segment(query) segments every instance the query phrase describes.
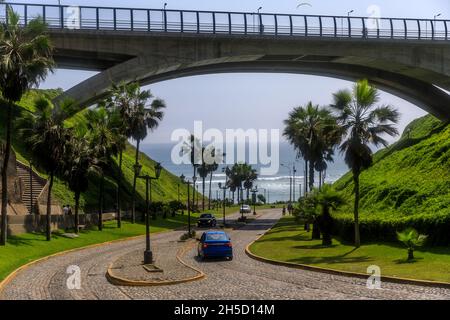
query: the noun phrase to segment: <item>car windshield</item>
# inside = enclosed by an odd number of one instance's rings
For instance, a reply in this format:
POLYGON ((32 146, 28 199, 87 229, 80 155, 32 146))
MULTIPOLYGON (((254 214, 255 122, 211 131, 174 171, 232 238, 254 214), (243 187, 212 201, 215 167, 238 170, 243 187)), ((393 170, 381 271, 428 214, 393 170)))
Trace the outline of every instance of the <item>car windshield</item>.
POLYGON ((222 233, 210 233, 206 234, 206 240, 209 241, 228 241, 228 238, 226 234, 222 233))
POLYGON ((199 217, 202 218, 210 218, 213 216, 210 214, 203 214, 199 217))

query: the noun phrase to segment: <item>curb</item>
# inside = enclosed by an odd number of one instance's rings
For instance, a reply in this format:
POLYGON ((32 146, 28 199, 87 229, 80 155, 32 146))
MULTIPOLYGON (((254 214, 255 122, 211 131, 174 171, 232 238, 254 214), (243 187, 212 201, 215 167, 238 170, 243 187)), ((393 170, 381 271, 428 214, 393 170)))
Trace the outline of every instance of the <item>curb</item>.
POLYGON ((198 273, 196 276, 183 279, 174 280, 156 281, 146 281, 132 280, 120 277, 114 275, 112 271, 112 267, 115 261, 110 264, 105 275, 107 279, 111 284, 121 286, 159 286, 172 285, 184 283, 191 282, 199 280, 206 278, 206 274, 200 270, 194 267, 189 265, 181 259, 183 255, 193 247, 192 243, 187 244, 178 252, 176 257, 179 262, 185 266, 198 273))
MULTIPOLYGON (((252 245, 266 234, 271 228, 264 233, 259 236, 253 241, 247 245, 245 249, 245 253, 251 258, 268 264, 282 266, 295 269, 299 269, 341 276, 350 277, 354 277, 363 279, 367 279, 371 275, 361 273, 345 271, 314 266, 302 264, 299 264, 270 259, 255 254, 250 251, 250 246, 252 245)), ((409 279, 405 278, 389 276, 381 276, 381 281, 384 281, 394 283, 422 286, 441 288, 450 288, 450 283, 446 282, 433 281, 413 279, 409 279)))

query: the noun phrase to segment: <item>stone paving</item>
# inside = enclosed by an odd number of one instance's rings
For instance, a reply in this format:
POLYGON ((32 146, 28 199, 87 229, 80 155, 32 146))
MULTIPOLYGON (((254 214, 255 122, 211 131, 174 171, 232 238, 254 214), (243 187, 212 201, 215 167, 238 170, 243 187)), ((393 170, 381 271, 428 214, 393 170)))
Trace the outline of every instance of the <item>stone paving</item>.
MULTIPOLYGON (((277 210, 267 210, 253 222, 246 226, 229 232, 234 246, 234 261, 223 260, 199 261, 196 256, 196 249, 189 251, 184 258, 187 263, 203 271, 208 276, 204 280, 168 286, 146 287, 124 287, 111 285, 105 278, 106 269, 111 262, 127 253, 142 249, 144 244, 143 238, 83 250, 43 261, 20 273, 0 294, 1 299, 154 299, 222 299, 352 299, 450 299, 450 289, 382 282, 382 289, 372 290, 366 288, 366 280, 362 279, 335 275, 271 265, 250 258, 244 253, 245 246, 272 226, 280 218, 281 212, 277 210), (66 268, 70 265, 78 265, 81 269, 81 290, 68 290, 66 284, 67 277, 66 268)), ((182 231, 169 232, 152 236, 152 243, 155 247, 178 239, 182 231)))
POLYGON ((154 265, 162 271, 160 272, 150 272, 144 269, 143 264, 143 250, 139 249, 125 254, 112 263, 111 267, 111 271, 114 276, 129 280, 138 281, 149 281, 153 282, 164 281, 172 281, 185 279, 198 276, 200 273, 182 264, 177 258, 177 254, 187 246, 192 247, 194 239, 189 242, 169 241, 164 243, 164 242, 154 246, 152 250, 155 260, 154 265))

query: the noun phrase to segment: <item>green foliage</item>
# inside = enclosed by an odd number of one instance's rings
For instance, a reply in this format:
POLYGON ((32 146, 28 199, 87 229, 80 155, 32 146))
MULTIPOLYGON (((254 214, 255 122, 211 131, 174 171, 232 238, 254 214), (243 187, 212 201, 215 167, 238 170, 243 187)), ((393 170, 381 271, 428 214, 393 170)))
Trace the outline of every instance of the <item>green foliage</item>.
MULTIPOLYGON (((374 156, 374 163, 370 168, 362 172, 360 176, 361 198, 360 216, 361 236, 364 241, 383 239, 395 241, 397 231, 412 227, 421 232, 429 235, 429 243, 435 245, 450 245, 450 176, 450 125, 446 125, 429 115, 412 122, 407 128, 411 128, 409 136, 404 133, 401 139, 387 148, 379 151, 374 156)), ((351 202, 353 198, 353 183, 351 173, 347 173, 335 183, 334 187, 342 192, 348 201, 334 216, 337 223, 338 234, 346 239, 351 240, 352 232, 350 228, 353 218, 351 202)))
MULTIPOLYGON (((177 186, 180 182, 179 178, 173 175, 163 168, 160 179, 152 182, 152 198, 156 201, 168 201, 178 199, 178 193, 177 186)), ((123 171, 122 206, 124 210, 130 207, 131 191, 134 171, 133 167, 135 154, 135 148, 127 142, 123 155, 123 171)), ((105 171, 104 194, 105 211, 113 210, 116 202, 116 179, 118 172, 118 158, 114 156, 113 161, 105 171)), ((43 97, 49 100, 53 99, 61 93, 61 89, 53 89, 51 90, 31 90, 26 93, 21 101, 16 105, 15 111, 19 116, 26 112, 35 112, 35 101, 43 97)), ((85 212, 97 212, 98 203, 100 178, 98 175, 90 175, 88 181, 88 187, 86 191, 81 193, 80 200, 80 209, 85 212)), ((63 180, 56 176, 55 178, 52 195, 62 204, 69 204, 74 208, 74 194, 63 180)), ((12 144, 18 160, 27 163, 31 156, 30 151, 26 146, 19 134, 13 134, 12 139, 12 144)), ((76 125, 87 130, 88 126, 88 122, 85 117, 89 109, 85 109, 65 121, 65 127, 72 127, 76 125)), ((145 209, 145 183, 142 179, 138 179, 137 184, 137 210, 143 212, 145 209)), ((142 174, 147 174, 154 175, 154 166, 157 164, 145 154, 140 153, 140 163, 142 166, 142 174)), ((183 200, 187 199, 187 190, 180 188, 180 199, 183 200)), ((38 167, 36 170, 42 177, 47 178, 46 171, 38 167)), ((0 123, 0 134, 4 135, 5 130, 4 123, 0 123)), ((0 108, 0 117, 4 117, 6 112, 4 108, 0 108)))
POLYGON ((401 232, 397 232, 397 236, 398 240, 404 244, 407 247, 408 251, 408 260, 410 260, 414 259, 414 257, 413 253, 416 247, 424 245, 426 240, 428 236, 426 235, 419 234, 416 229, 411 228, 409 228, 401 232))

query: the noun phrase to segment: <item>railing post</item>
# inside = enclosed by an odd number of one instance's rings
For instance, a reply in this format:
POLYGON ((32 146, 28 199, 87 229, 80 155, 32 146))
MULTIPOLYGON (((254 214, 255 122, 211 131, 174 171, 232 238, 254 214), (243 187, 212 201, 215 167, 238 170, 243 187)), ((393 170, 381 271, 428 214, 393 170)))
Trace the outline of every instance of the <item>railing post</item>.
POLYGON ((319 16, 319 21, 320 33, 320 37, 322 37, 322 36, 323 30, 322 32, 323 28, 322 23, 322 18, 323 17, 319 16))
POLYGON ((352 38, 350 37, 352 37, 351 26, 351 19, 352 18, 348 17, 348 37, 352 38))
POLYGON ((421 37, 421 29, 420 20, 417 20, 418 28, 418 38, 420 41, 421 37))
POLYGON ((293 24, 292 15, 289 15, 290 27, 290 35, 293 36, 293 24))
POLYGON ((448 40, 448 29, 447 22, 448 21, 444 20, 445 35, 445 40, 448 40))
POLYGON ((231 15, 232 14, 228 13, 229 30, 229 33, 231 36, 232 32, 232 26, 231 15))
POLYGON ((408 37, 408 32, 406 19, 403 19, 404 25, 404 30, 405 28, 404 34, 404 38, 407 39, 408 37))
POLYGON ((304 16, 305 31, 305 37, 309 36, 308 35, 308 27, 307 16, 304 16))
POLYGON ((117 13, 115 7, 113 10, 113 26, 114 30, 117 30, 117 13))
POLYGON ((197 26, 197 33, 200 33, 200 19, 199 12, 196 12, 197 26))
POLYGON ((362 29, 363 34, 363 38, 366 39, 368 38, 368 29, 366 29, 365 19, 363 18, 361 18, 362 22, 363 30, 362 29))
POLYGON ((333 17, 334 27, 334 37, 337 38, 337 24, 336 17, 333 17))
POLYGON ((390 19, 391 36, 391 39, 395 38, 394 37, 394 32, 393 21, 390 17, 389 21, 390 19))
POLYGON ((247 35, 248 33, 248 25, 247 18, 247 14, 244 13, 244 29, 245 27, 244 34, 247 35))
POLYGON ((46 7, 44 4, 43 9, 43 22, 46 23, 46 7))
POLYGON ((435 36, 434 24, 435 20, 430 20, 432 35, 432 40, 434 40, 435 36))
POLYGON ((135 30, 134 29, 134 10, 132 9, 130 9, 130 24, 131 22, 130 28, 131 26, 131 31, 135 30))
POLYGON ((164 15, 164 32, 167 32, 167 12, 164 8, 163 17, 164 15))
POLYGON ((259 33, 262 35, 264 32, 264 27, 262 18, 262 14, 260 13, 258 14, 259 18, 259 33))
POLYGON ((381 38, 380 37, 380 31, 379 22, 379 18, 376 19, 377 25, 377 39, 381 38))
POLYGON ((274 16, 275 26, 275 34, 277 37, 278 33, 278 21, 276 13, 274 16))
POLYGON ((216 23, 215 14, 216 13, 212 12, 213 24, 213 34, 217 33, 216 32, 216 23))
POLYGON ((99 21, 99 9, 97 6, 96 11, 96 29, 99 30, 99 24, 100 26, 99 21))
MULTIPOLYGON (((64 7, 62 6, 61 5, 59 9, 60 13, 60 24, 62 30, 64 27, 64 7)), ((24 14, 25 18, 25 25, 27 25, 27 20, 26 15, 27 17, 27 5, 25 5, 24 12, 25 10, 24 14)))
POLYGON ((24 23, 26 27, 28 23, 27 12, 28 11, 27 8, 29 6, 25 5, 24 10, 24 23))
POLYGON ((150 33, 151 29, 151 12, 149 8, 147 11, 147 24, 148 30, 150 33))
POLYGON ((184 20, 183 11, 180 11, 180 21, 181 25, 180 27, 182 34, 184 31, 184 20))

